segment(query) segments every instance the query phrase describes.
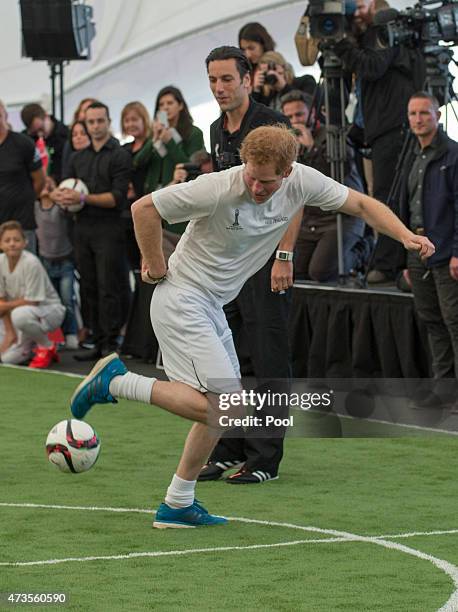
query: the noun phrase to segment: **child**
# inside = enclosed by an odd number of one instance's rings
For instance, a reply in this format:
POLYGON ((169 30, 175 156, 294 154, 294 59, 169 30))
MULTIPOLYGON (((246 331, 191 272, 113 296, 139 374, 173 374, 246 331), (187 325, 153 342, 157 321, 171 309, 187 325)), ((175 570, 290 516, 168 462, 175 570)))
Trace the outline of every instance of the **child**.
POLYGON ((65 337, 65 345, 67 349, 78 349, 77 328, 77 323, 75 315, 74 277, 73 247, 69 235, 69 231, 72 220, 71 215, 51 200, 49 188, 53 188, 52 181, 48 176, 46 186, 40 196, 40 200, 35 202, 35 218, 37 225, 36 233, 38 240, 38 254, 43 265, 66 310, 66 314, 62 326, 62 330, 65 337))
POLYGON ((56 329, 61 325, 65 315, 65 310, 42 265, 36 256, 25 250, 26 244, 25 234, 19 222, 8 221, 0 225, 0 261, 0 358, 3 363, 21 364, 29 360, 33 351, 36 354, 28 366, 34 368, 45 368, 58 359, 57 348, 47 337, 47 333, 56 329))

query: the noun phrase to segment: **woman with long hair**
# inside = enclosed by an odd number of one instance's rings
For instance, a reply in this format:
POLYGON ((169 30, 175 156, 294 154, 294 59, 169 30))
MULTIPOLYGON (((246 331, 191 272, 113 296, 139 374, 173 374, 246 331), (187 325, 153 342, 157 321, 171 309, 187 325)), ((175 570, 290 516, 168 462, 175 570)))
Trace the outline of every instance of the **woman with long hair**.
POLYGON ((90 139, 84 121, 80 120, 75 120, 70 127, 69 137, 68 142, 64 148, 65 154, 63 159, 62 174, 65 178, 68 176, 72 154, 76 151, 83 149, 90 145, 90 139))
MULTIPOLYGON (((134 354, 145 358, 150 356, 154 340, 148 326, 143 325, 143 318, 139 304, 143 290, 147 288, 140 281, 141 256, 135 236, 130 205, 145 194, 145 185, 148 170, 147 166, 136 166, 134 162, 137 158, 148 145, 151 136, 150 117, 147 109, 144 104, 138 101, 133 101, 126 104, 121 112, 121 130, 123 137, 129 137, 133 139, 122 146, 132 155, 133 166, 127 195, 128 201, 128 206, 122 213, 125 231, 126 250, 128 266, 133 273, 135 284, 135 290, 132 297, 127 286, 123 282, 122 301, 124 314, 126 314, 126 307, 129 307, 126 318, 126 327, 122 350, 124 354, 134 354)), ((150 292, 144 301, 150 301, 150 292)))
MULTIPOLYGON (((121 113, 121 130, 123 137, 132 137, 131 141, 122 146, 131 154, 133 162, 145 146, 151 134, 149 113, 144 104, 138 101, 132 101, 125 105, 121 113)), ((130 207, 135 200, 145 195, 145 185, 147 173, 147 167, 134 167, 132 172, 127 196, 129 205, 128 209, 124 211, 126 220, 126 241, 127 251, 130 267, 133 271, 140 269, 140 253, 135 238, 130 207)))
POLYGON ((256 68, 262 55, 266 52, 275 50, 276 44, 264 26, 257 22, 251 22, 244 25, 240 30, 238 36, 239 47, 245 54, 252 66, 252 70, 251 74, 253 87, 261 87, 257 81, 255 84, 256 68))
MULTIPOLYGON (((191 154, 204 148, 203 134, 200 129, 193 125, 193 121, 186 103, 180 90, 170 85, 162 89, 158 94, 155 105, 151 133, 147 136, 137 127, 127 125, 128 116, 126 113, 123 131, 135 137, 132 144, 134 177, 144 176, 143 184, 143 192, 139 193, 140 186, 135 187, 137 196, 152 192, 173 181, 176 164, 189 162, 191 154), (145 136, 144 144, 140 143, 145 136)), ((151 326, 144 326, 144 313, 148 311, 154 286, 138 282, 131 307, 122 352, 148 359, 152 357, 156 345, 151 326)), ((166 259, 170 256, 186 226, 186 222, 170 225, 164 223, 163 236, 163 248, 166 259)), ((131 106, 130 113, 135 112, 131 106)))
MULTIPOLYGON (((133 161, 142 149, 151 135, 150 124, 150 116, 144 104, 138 101, 133 101, 125 105, 121 113, 121 130, 123 137, 129 137, 133 139, 122 146, 132 155, 133 161)), ((145 190, 146 170, 136 168, 132 175, 132 183, 129 190, 128 199, 132 202, 139 198, 145 194, 145 190)))
MULTIPOLYGON (((87 109, 92 103, 97 101, 96 98, 88 97, 81 100, 75 110, 73 115, 72 124, 70 125, 74 126, 79 123, 84 123, 85 115, 87 109)), ((67 176, 66 171, 69 167, 70 156, 75 149, 72 146, 72 139, 71 134, 69 141, 65 144, 62 155, 62 170, 63 168, 62 176, 67 176)))
MULTIPOLYGON (((154 113, 155 117, 152 123, 152 136, 134 159, 134 168, 146 167, 145 193, 151 192, 170 183, 173 179, 174 171, 177 164, 189 162, 191 154, 205 148, 202 131, 193 124, 193 120, 183 96, 180 90, 173 86, 166 86, 157 94, 154 113)), ((166 227, 170 232, 181 235, 184 230, 185 224, 175 224, 166 227)))

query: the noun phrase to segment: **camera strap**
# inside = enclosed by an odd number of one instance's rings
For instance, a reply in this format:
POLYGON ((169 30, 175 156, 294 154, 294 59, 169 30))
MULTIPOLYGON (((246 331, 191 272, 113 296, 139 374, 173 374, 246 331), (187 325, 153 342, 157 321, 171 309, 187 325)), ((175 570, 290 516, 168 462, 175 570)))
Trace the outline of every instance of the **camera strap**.
MULTIPOLYGON (((247 134, 252 129, 252 121, 259 112, 260 108, 257 104, 250 104, 250 107, 243 118, 241 127, 237 134, 237 139, 240 146, 247 134)), ((215 129, 211 135, 211 141, 217 143, 214 149, 218 163, 221 156, 225 153, 224 130, 223 124, 224 122, 224 116, 222 115, 216 125, 214 124, 215 129)), ((233 152, 237 157, 239 159, 238 149, 233 152)), ((241 165, 241 161, 237 164, 237 165, 241 165)))

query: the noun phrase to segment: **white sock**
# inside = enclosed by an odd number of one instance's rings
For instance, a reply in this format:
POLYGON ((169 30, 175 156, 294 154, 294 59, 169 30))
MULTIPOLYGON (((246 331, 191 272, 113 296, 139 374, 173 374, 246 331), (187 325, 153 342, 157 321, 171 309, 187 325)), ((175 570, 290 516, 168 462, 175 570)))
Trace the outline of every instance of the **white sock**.
POLYGON ((181 508, 189 506, 194 502, 196 480, 190 482, 179 477, 175 474, 172 479, 170 486, 168 487, 165 499, 165 503, 172 508, 181 508))
POLYGON ((157 379, 155 378, 150 378, 130 372, 125 373, 127 374, 116 376, 112 379, 109 386, 109 390, 110 394, 117 398, 134 400, 149 404, 151 403, 151 396, 152 388, 157 379))

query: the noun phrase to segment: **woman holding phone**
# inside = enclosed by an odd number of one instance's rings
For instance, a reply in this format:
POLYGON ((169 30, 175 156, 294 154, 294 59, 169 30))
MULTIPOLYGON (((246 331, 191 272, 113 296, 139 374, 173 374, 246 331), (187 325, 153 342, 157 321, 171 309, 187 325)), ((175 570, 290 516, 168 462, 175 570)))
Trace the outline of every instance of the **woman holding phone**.
POLYGON ((149 193, 166 185, 172 181, 176 164, 189 162, 191 154, 205 148, 202 130, 193 125, 193 120, 182 94, 178 87, 168 86, 162 89, 157 96, 154 113, 154 119, 152 123, 152 137, 133 162, 135 167, 148 166, 144 193, 149 193))
MULTIPOLYGON (((202 131, 193 124, 193 120, 183 96, 180 90, 173 86, 168 86, 161 89, 157 95, 152 126, 152 137, 134 159, 134 168, 147 167, 144 193, 149 193, 169 184, 173 179, 176 164, 189 162, 192 154, 205 148, 202 131)), ((183 222, 171 225, 164 224, 164 253, 166 258, 171 254, 187 224, 183 222)))

